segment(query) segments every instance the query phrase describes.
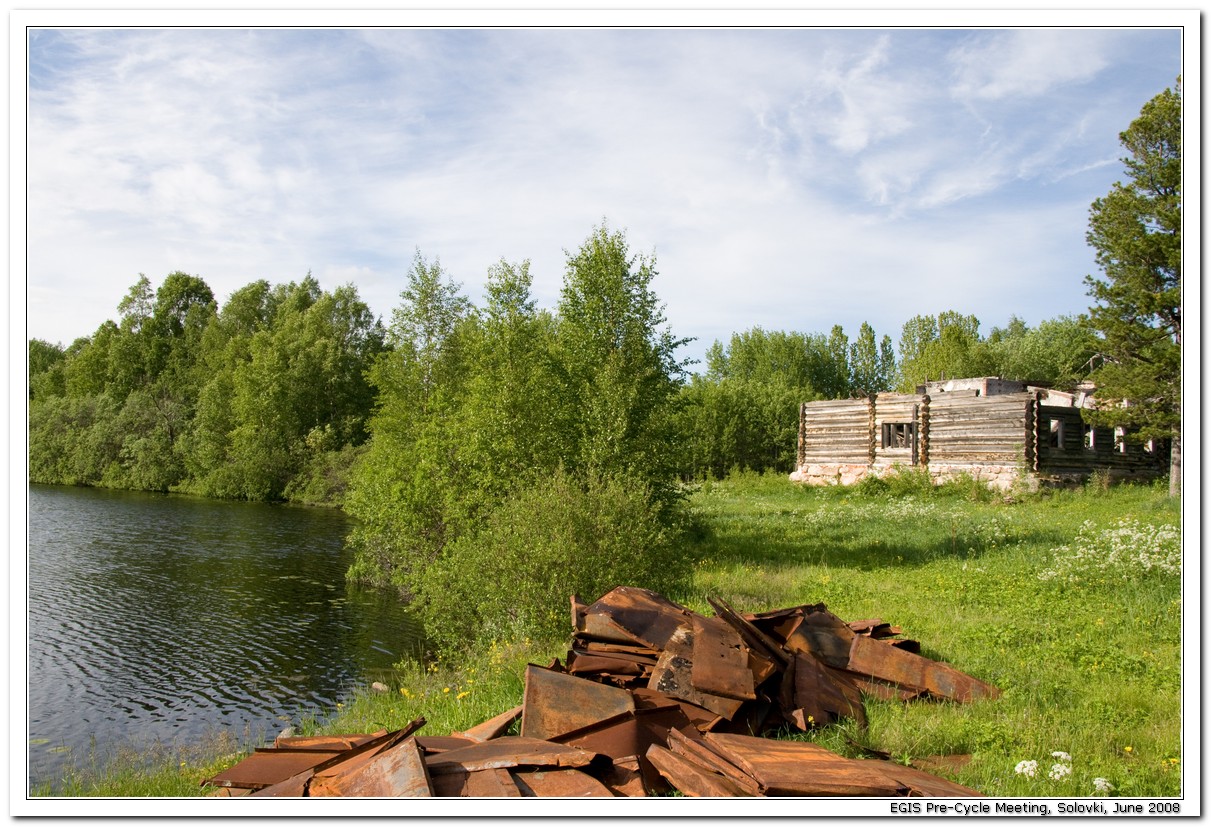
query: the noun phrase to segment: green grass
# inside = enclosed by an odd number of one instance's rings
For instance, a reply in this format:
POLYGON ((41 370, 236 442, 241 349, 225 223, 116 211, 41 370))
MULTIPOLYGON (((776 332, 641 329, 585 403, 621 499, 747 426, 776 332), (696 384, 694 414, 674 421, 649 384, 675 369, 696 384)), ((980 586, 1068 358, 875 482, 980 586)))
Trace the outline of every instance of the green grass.
MULTIPOLYGON (((721 482, 704 483, 689 499, 699 527, 690 538, 697 561, 689 590, 669 597, 708 614, 707 596, 721 596, 742 612, 821 602, 846 621, 879 616, 922 643, 923 652, 1003 689, 1001 698, 967 705, 933 702, 892 703, 867 698, 868 730, 846 723, 807 736, 841 753, 858 757, 863 747, 891 753, 898 761, 940 755, 972 755, 971 762, 949 776, 994 797, 1092 796, 1094 778, 1105 778, 1121 796, 1175 796, 1181 792, 1181 590, 1178 576, 1121 557, 1104 571, 1090 565, 1062 570, 1059 578, 1039 578, 1075 554, 1074 541, 1108 554, 1145 542, 1150 527, 1177 527, 1181 509, 1161 487, 1138 486, 1020 494, 1006 499, 961 482, 932 492, 911 484, 869 485, 859 489, 811 489, 791 484, 782 476, 737 475, 721 482), (1070 754, 1071 775, 1059 782, 1047 778, 1057 750, 1070 754), (1014 772, 1026 759, 1039 762, 1034 779, 1014 772)), ((426 734, 443 734, 470 726, 522 702, 524 663, 546 663, 565 652, 567 640, 497 644, 464 660, 430 665, 402 664, 387 693, 360 691, 325 719, 305 723, 306 732, 363 732, 398 727, 423 714, 426 734)), ((191 772, 186 786, 181 767, 168 766, 160 786, 136 784, 129 773, 68 788, 68 795, 197 795, 202 771, 191 772)))

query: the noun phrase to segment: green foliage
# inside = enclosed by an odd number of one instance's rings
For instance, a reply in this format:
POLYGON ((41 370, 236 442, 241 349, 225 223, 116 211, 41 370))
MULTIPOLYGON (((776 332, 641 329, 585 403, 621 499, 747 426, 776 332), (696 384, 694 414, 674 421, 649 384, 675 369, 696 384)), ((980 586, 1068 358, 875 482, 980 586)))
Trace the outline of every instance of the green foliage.
POLYGON ((732 469, 791 471, 794 465, 797 447, 799 405, 806 401, 888 390, 896 363, 889 336, 877 343, 874 329, 864 322, 859 337, 852 345, 841 327, 836 325, 828 335, 763 330, 758 327, 732 336, 727 346, 717 340, 708 350, 706 375, 693 377, 681 390, 682 403, 678 415, 683 447, 681 469, 683 478, 721 477, 732 469))
POLYGON ((1090 370, 1090 362, 1098 352, 1100 344, 1087 316, 1061 316, 1041 323, 1033 329, 1016 317, 1012 317, 1005 328, 994 328, 986 342, 994 367, 994 375, 1060 387, 1071 386, 1087 377, 1090 370))
POLYGON ((936 316, 915 316, 903 325, 900 343, 900 370, 899 391, 910 392, 928 381, 946 378, 989 376, 996 368, 979 334, 979 321, 974 315, 964 315, 949 309, 936 316))
POLYGON ((1090 310, 1091 323, 1102 335, 1103 364, 1093 374, 1101 406, 1087 416, 1094 424, 1124 426, 1138 433, 1140 439, 1178 437, 1181 419, 1181 232, 1182 204, 1181 181, 1182 152, 1181 135, 1182 94, 1180 79, 1176 89, 1167 89, 1145 104, 1138 118, 1119 137, 1129 155, 1123 158, 1128 181, 1116 183, 1108 194, 1092 203, 1087 238, 1105 278, 1086 277, 1089 294, 1096 303, 1090 310))
MULTIPOLYGON (((214 496, 266 499, 281 498, 296 474, 324 477, 322 457, 365 440, 365 419, 373 398, 363 372, 383 346, 383 330, 350 285, 325 294, 310 276, 301 283, 272 288, 262 280, 239 290, 220 313, 204 280, 175 271, 157 288, 142 274, 119 304, 119 321, 105 321, 92 337, 79 339, 64 351, 31 341, 30 478, 36 481, 160 490, 187 490, 214 496), (310 438, 314 430, 325 439, 310 438)), ((291 491, 317 491, 301 481, 291 491)))
POLYGON ((559 472, 518 489, 488 513, 480 526, 449 544, 440 557, 422 573, 418 606, 430 642, 451 651, 471 642, 486 644, 492 640, 557 639, 568 631, 568 594, 576 593, 594 598, 619 585, 628 584, 665 591, 677 588, 686 571, 677 539, 641 479, 585 477, 559 472))
POLYGON ((413 596, 419 606, 458 607, 464 617, 432 622, 435 637, 447 646, 481 629, 536 632, 549 627, 532 609, 559 581, 566 585, 578 576, 560 555, 584 552, 578 566, 591 578, 608 555, 629 561, 652 538, 642 532, 671 529, 680 497, 676 477, 679 446, 673 417, 682 367, 673 353, 680 344, 664 326, 663 311, 649 284, 656 273, 650 260, 630 256, 623 236, 601 227, 570 257, 557 313, 539 312, 530 297, 529 265, 501 262, 490 270, 485 307, 475 309, 438 265, 417 255, 393 319, 394 350, 377 361, 370 376, 379 393, 367 451, 356 464, 345 506, 360 522, 349 539, 356 556, 348 577, 371 584, 393 586, 413 596), (482 595, 505 578, 510 582, 509 605, 482 595), (625 479, 631 490, 626 508, 645 509, 639 517, 615 503, 625 479), (505 536, 533 546, 504 549, 505 536), (612 517, 619 521, 613 542, 606 521, 612 517), (543 492, 554 484, 552 503, 540 502, 543 492), (494 567, 507 561, 513 573, 494 567), (536 563, 519 565, 522 554, 536 563))

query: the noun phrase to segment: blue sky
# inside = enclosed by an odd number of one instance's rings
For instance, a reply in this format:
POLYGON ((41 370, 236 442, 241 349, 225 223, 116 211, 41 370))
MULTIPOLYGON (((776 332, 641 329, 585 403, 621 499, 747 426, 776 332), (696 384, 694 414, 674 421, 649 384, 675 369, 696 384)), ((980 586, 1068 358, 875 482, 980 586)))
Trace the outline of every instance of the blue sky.
POLYGON ((752 327, 822 333, 840 323, 852 337, 864 320, 895 340, 908 317, 950 309, 978 316, 985 334, 1016 314, 1030 324, 1088 308, 1083 277, 1097 269, 1084 237, 1090 203, 1123 176, 1117 134, 1182 71, 1182 34, 1178 28, 860 28, 845 29, 196 29, 35 29, 29 35, 26 302, 28 335, 66 344, 117 315, 116 305, 142 272, 156 283, 179 269, 205 279, 221 302, 250 280, 293 281, 311 271, 326 289, 351 281, 376 313, 389 321, 415 250, 437 259, 476 302, 490 264, 530 259, 539 305, 555 306, 567 257, 602 220, 626 232, 633 253, 656 254, 655 284, 674 334, 697 338, 682 354, 697 359, 711 342, 752 327))

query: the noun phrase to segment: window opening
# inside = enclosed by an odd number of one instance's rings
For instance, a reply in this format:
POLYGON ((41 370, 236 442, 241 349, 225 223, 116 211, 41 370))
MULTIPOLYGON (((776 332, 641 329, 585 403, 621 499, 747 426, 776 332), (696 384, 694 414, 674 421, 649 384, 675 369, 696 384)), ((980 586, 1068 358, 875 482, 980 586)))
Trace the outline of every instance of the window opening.
POLYGON ((916 423, 883 423, 882 430, 881 448, 908 448, 912 447, 916 431, 916 423))
POLYGON ((1056 418, 1049 419, 1049 447, 1056 449, 1063 449, 1063 420, 1056 418))

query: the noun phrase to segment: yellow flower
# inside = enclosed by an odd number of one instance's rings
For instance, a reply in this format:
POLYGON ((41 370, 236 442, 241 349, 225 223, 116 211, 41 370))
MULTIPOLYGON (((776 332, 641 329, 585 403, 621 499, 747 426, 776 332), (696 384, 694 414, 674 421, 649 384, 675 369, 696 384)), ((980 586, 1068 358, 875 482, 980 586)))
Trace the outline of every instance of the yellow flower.
POLYGON ((409 690, 405 687, 401 687, 400 692, 404 697, 411 698, 412 696, 409 690))
POLYGON ((1126 753, 1132 753, 1133 751, 1133 747, 1131 746, 1127 746, 1123 748, 1126 753))
POLYGON ((464 691, 457 694, 456 699, 460 700, 468 696, 471 693, 468 691, 464 691))
POLYGON ((447 686, 443 688, 443 693, 448 694, 450 691, 450 687, 447 686))

